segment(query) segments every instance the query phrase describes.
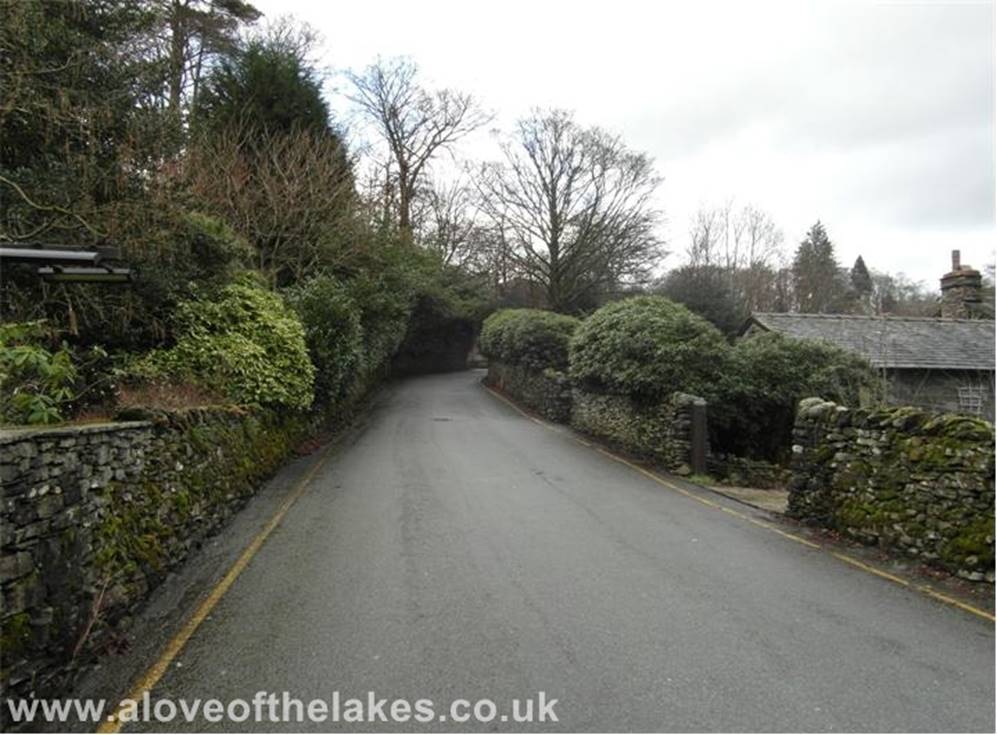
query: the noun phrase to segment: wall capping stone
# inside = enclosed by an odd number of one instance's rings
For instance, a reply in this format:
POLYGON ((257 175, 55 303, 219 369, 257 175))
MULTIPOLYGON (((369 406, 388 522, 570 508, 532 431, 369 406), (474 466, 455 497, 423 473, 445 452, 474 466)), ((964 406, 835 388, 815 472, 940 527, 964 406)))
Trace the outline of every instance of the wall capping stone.
POLYGON ((70 424, 51 426, 15 428, 6 428, 0 429, 0 446, 21 442, 31 439, 43 440, 47 438, 59 438, 92 434, 111 433, 124 430, 149 427, 154 422, 146 421, 116 421, 87 424, 70 424))

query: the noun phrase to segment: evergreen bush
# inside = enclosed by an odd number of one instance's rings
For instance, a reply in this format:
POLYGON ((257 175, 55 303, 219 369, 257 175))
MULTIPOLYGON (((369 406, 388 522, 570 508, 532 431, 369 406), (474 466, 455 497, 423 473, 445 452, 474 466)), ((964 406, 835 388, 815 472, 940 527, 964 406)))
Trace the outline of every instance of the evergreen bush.
POLYGON ((353 299, 347 286, 340 280, 328 275, 320 275, 288 290, 284 295, 302 322, 309 354, 315 367, 315 392, 317 400, 331 404, 345 396, 356 380, 362 367, 364 338, 360 309, 353 299))
POLYGON ((181 302, 174 316, 176 343, 171 348, 152 351, 138 362, 135 372, 146 377, 163 377, 190 381, 222 393, 235 403, 303 409, 312 404, 315 369, 310 361, 305 340, 305 330, 297 316, 279 296, 245 276, 220 289, 215 297, 181 302))
POLYGON ((819 396, 843 405, 855 406, 878 401, 879 383, 875 372, 866 360, 829 343, 802 339, 793 339, 774 333, 765 333, 742 340, 734 347, 722 385, 721 399, 710 406, 710 420, 715 448, 727 453, 774 460, 785 460, 789 450, 796 407, 800 400, 809 396, 819 396))
POLYGON ((483 322, 479 345, 484 356, 512 365, 519 365, 537 370, 551 369, 562 370, 567 369, 569 341, 580 323, 577 318, 538 309, 507 309, 494 313, 483 322))
POLYGON ((732 351, 720 332, 712 325, 683 306, 659 296, 641 296, 607 304, 583 321, 570 342, 570 376, 581 386, 593 391, 626 396, 641 400, 661 400, 677 390, 711 400, 715 399, 732 351))

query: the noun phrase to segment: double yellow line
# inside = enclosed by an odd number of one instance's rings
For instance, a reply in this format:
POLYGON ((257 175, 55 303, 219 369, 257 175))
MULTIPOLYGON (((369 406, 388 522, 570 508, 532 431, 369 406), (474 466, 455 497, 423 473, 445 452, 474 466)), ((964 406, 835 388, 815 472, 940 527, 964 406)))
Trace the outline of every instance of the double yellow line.
MULTIPOLYGON (((304 493, 310 483, 328 460, 336 442, 331 442, 301 480, 294 487, 273 516, 247 546, 242 553, 182 627, 167 644, 156 661, 133 686, 127 698, 137 702, 159 682, 197 629, 206 619, 283 519, 289 510, 304 493)), ((98 733, 119 733, 123 724, 120 717, 124 708, 119 706, 115 713, 109 716, 97 729, 98 733)))
POLYGON ((775 525, 689 491, 667 480, 659 475, 608 450, 538 418, 530 414, 515 403, 489 386, 485 386, 489 393, 505 403, 519 413, 540 426, 565 436, 637 472, 656 483, 699 503, 728 514, 781 536, 789 540, 815 550, 825 551, 835 558, 865 572, 918 592, 930 598, 992 622, 997 620, 993 614, 940 592, 927 585, 916 583, 877 568, 847 554, 821 545, 796 534, 783 530, 775 525))

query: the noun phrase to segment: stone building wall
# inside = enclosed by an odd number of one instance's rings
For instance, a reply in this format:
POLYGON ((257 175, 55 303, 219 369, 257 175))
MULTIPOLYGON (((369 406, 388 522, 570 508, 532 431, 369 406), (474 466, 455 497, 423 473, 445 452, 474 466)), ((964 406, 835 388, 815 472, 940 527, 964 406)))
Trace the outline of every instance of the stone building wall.
POLYGON ((563 423, 570 419, 572 398, 570 381, 563 373, 550 369, 539 371, 516 365, 510 365, 492 360, 488 366, 487 382, 550 420, 563 423))
POLYGON ((850 409, 816 398, 801 401, 794 429, 793 459, 788 514, 809 523, 829 527, 860 541, 892 549, 974 581, 993 580, 994 560, 994 426, 983 420, 951 414, 932 414, 916 408, 850 409))
POLYGON ((891 404, 899 406, 917 406, 936 412, 975 414, 990 421, 994 421, 994 373, 990 371, 980 371, 962 370, 958 371, 897 369, 888 371, 888 399, 891 404), (974 405, 977 397, 979 402, 978 411, 974 405))
POLYGON ((2 595, 2 667, 0 683, 9 696, 63 692, 76 664, 103 647, 167 574, 222 525, 252 495, 260 480, 273 471, 310 430, 309 418, 246 414, 242 410, 217 408, 156 415, 154 420, 61 428, 0 431, 0 591, 2 595))

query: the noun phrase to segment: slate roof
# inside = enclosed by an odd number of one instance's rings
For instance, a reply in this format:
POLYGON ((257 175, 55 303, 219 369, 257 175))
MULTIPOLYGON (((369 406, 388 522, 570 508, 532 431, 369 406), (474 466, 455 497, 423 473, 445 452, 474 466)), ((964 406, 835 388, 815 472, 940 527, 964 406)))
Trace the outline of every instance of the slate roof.
POLYGON ((995 370, 995 322, 991 320, 974 320, 931 318, 775 313, 754 313, 741 331, 742 335, 754 325, 766 331, 778 332, 790 337, 823 340, 865 356, 874 367, 958 370, 995 370))

